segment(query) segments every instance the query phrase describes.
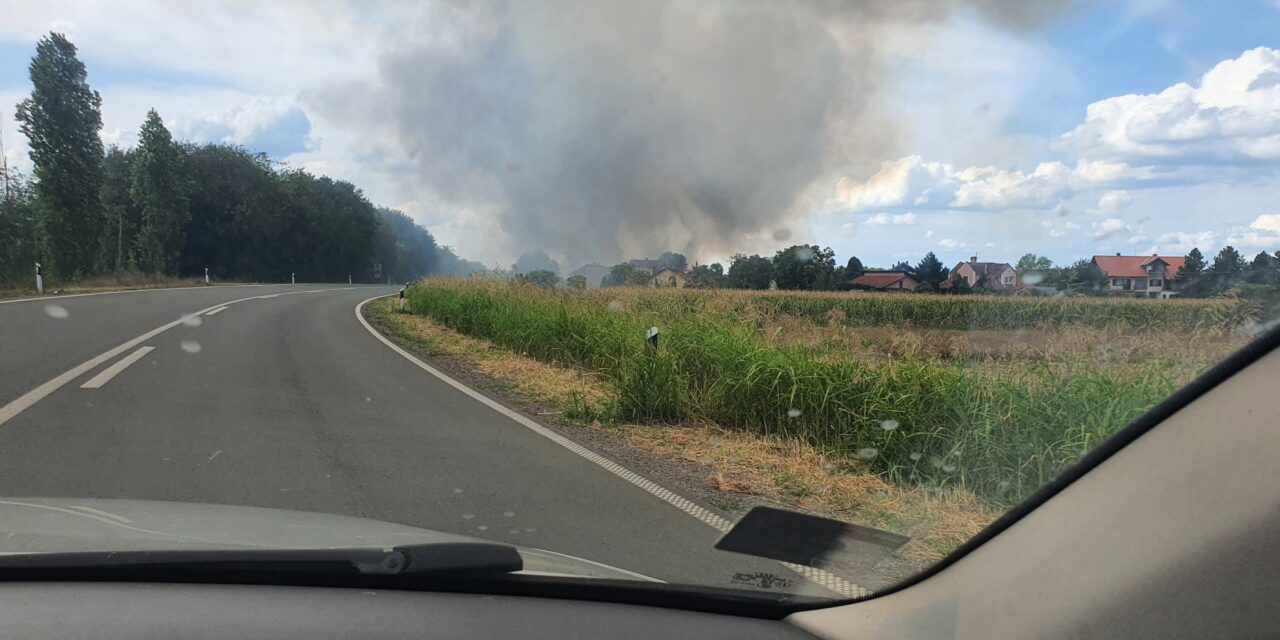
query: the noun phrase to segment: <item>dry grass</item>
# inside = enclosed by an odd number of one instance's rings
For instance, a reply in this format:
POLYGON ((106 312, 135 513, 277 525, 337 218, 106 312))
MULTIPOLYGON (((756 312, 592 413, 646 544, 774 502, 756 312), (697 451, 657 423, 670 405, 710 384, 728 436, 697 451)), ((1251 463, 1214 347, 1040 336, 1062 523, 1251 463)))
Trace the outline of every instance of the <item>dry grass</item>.
MULTIPOLYGON (((59 282, 52 280, 45 280, 45 294, 49 296, 118 291, 200 286, 204 284, 203 277, 183 278, 127 272, 103 275, 67 282, 59 282)), ((0 289, 0 298, 38 296, 33 279, 23 284, 0 289)), ((231 282, 218 282, 217 284, 239 284, 231 282)))
POLYGON ((612 386, 595 374, 547 363, 456 332, 420 315, 393 313, 390 300, 371 304, 371 315, 381 330, 428 353, 460 359, 537 405, 556 407, 568 418, 583 425, 605 429, 639 449, 710 467, 707 483, 725 494, 748 494, 769 501, 856 523, 894 531, 913 538, 901 554, 912 559, 938 559, 965 541, 998 516, 998 512, 968 492, 951 489, 936 491, 891 485, 857 462, 830 457, 800 443, 724 428, 708 423, 676 424, 616 424, 593 417, 606 415, 615 393, 612 386))

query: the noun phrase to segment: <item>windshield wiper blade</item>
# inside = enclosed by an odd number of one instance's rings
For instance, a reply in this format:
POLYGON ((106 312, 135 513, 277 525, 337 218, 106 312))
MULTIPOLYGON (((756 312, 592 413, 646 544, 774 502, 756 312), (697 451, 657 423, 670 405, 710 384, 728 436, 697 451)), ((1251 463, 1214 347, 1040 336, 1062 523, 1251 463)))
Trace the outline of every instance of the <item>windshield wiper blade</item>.
POLYGON ((515 547, 503 544, 480 542, 441 542, 381 548, 285 549, 218 549, 40 553, 0 555, 0 579, 10 572, 49 569, 100 570, 104 572, 115 572, 132 569, 221 572, 228 571, 334 574, 378 576, 401 575, 477 574, 490 575, 516 572, 523 570, 523 560, 515 547))

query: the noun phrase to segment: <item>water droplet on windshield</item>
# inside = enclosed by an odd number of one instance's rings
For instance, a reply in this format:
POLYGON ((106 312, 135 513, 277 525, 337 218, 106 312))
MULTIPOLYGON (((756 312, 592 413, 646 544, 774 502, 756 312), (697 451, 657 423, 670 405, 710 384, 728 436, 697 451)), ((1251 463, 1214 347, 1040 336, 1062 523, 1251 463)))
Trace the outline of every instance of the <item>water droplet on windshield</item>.
POLYGON ((503 513, 503 516, 506 517, 510 518, 515 516, 515 513, 511 511, 507 511, 503 513))
POLYGON ((875 458, 878 454, 878 450, 871 447, 866 447, 857 451, 857 457, 864 460, 870 460, 875 458))
POLYGON ((898 421, 894 420, 885 420, 880 423, 881 429, 885 431, 891 431, 896 430, 899 426, 898 421))
POLYGON ((1026 273, 1021 276, 1021 279, 1024 284, 1033 286, 1043 282, 1043 275, 1038 273, 1026 273))
POLYGON ((812 249, 806 247, 802 247, 795 252, 796 260, 800 262, 809 262, 813 260, 814 256, 812 249))
POLYGON ((183 340, 180 345, 183 351, 194 354, 200 352, 202 348, 200 344, 193 340, 183 340))
POLYGON ((608 305, 608 309, 612 311, 621 311, 623 308, 623 303, 619 300, 612 300, 608 305))
POLYGON ((202 325, 202 318, 198 315, 191 314, 181 317, 181 323, 189 327, 197 327, 202 325))
POLYGON ((924 455, 918 452, 913 452, 908 455, 910 460, 915 461, 919 461, 924 455))
POLYGON ((942 458, 937 456, 930 456, 930 464, 935 467, 938 468, 942 467, 944 463, 942 458))
POLYGON ((487 531, 489 528, 485 525, 480 525, 476 528, 480 531, 487 531))
POLYGON ((801 410, 794 408, 790 408, 792 409, 788 409, 787 414, 789 418, 797 418, 802 414, 801 410))
POLYGON ((464 513, 462 516, 463 519, 468 520, 475 518, 475 514, 469 513, 464 513))
POLYGON ((460 488, 455 488, 452 490, 454 494, 459 494, 463 493, 463 490, 460 488))
POLYGON ((367 396, 364 399, 365 402, 371 402, 371 397, 367 396))
POLYGON ((45 306, 45 313, 51 317, 57 319, 63 319, 69 316, 68 310, 61 306, 54 304, 50 304, 45 306))
POLYGON ((1004 480, 998 483, 998 488, 1000 491, 1004 491, 1008 489, 1010 485, 1010 481, 1004 480))
POLYGON ((537 530, 533 527, 527 527, 523 530, 527 533, 533 533, 537 530))
POLYGON ((708 444, 712 446, 719 446, 722 442, 721 438, 717 437, 712 437, 707 440, 708 444))
POLYGON ((879 501, 885 499, 887 496, 886 492, 880 490, 876 490, 870 494, 873 499, 879 501))
POLYGON ((791 231, 787 228, 783 227, 775 230, 772 235, 774 240, 779 241, 785 241, 791 238, 791 231))
POLYGON ((941 467, 942 471, 948 473, 954 472, 956 470, 956 466, 952 464, 946 464, 941 467))
POLYGON ((521 533, 521 529, 519 529, 514 528, 509 530, 509 534, 515 535, 521 533))

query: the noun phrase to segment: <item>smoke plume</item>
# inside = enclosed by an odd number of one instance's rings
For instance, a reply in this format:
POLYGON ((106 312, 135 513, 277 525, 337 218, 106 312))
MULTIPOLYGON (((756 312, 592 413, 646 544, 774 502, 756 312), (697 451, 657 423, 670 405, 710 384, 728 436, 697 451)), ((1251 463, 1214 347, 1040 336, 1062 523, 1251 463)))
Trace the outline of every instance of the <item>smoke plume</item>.
POLYGON ((402 145, 417 165, 419 183, 444 201, 496 211, 516 250, 542 249, 564 258, 568 265, 677 251, 690 255, 719 255, 742 247, 745 237, 785 239, 804 219, 808 192, 834 172, 863 174, 896 153, 897 132, 892 117, 879 106, 886 74, 880 53, 889 32, 942 19, 960 9, 1014 28, 1034 25, 1044 18, 1046 3, 1011 0, 902 0, 751 2, 704 0, 539 0, 535 2, 446 3, 433 6, 423 20, 387 42, 377 77, 316 92, 308 99, 322 114, 402 145))

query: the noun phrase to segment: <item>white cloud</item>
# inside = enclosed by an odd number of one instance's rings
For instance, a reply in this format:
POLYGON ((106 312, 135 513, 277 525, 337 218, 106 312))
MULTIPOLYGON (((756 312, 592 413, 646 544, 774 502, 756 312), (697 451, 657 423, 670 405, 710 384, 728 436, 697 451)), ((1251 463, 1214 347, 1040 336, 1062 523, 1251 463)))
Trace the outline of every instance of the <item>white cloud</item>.
POLYGON ((1130 228, 1125 221, 1119 218, 1113 217, 1097 222, 1091 223, 1091 229, 1095 240, 1105 238, 1130 228))
POLYGON ((902 214, 888 214, 882 213, 874 215, 866 219, 865 224, 874 226, 883 225, 908 225, 915 224, 917 219, 914 213, 909 212, 902 214))
POLYGON ((938 241, 938 246, 947 249, 968 248, 968 243, 951 238, 946 238, 938 241))
POLYGON ((1267 231, 1276 233, 1280 233, 1280 214, 1261 214, 1250 224, 1250 228, 1259 231, 1267 231))
POLYGON ((885 161, 870 179, 861 183, 845 176, 837 182, 837 202, 852 210, 862 210, 890 206, 914 206, 938 208, 947 204, 952 200, 957 183, 952 167, 941 163, 925 162, 920 156, 907 156, 895 161, 885 161))
POLYGON ((1055 238, 1063 237, 1080 228, 1080 224, 1067 220, 1058 220, 1046 219, 1041 222, 1042 227, 1046 228, 1049 236, 1055 238))
POLYGON ((1240 248, 1253 248, 1273 251, 1280 250, 1280 214, 1260 214, 1247 228, 1235 229, 1227 236, 1226 243, 1240 248))
POLYGON ((1199 248, 1203 251, 1208 247, 1216 246, 1216 236, 1212 231, 1191 232, 1177 231, 1163 234, 1157 238, 1157 251, 1152 252, 1164 255, 1182 255, 1187 253, 1193 248, 1199 248))
POLYGON ((932 238, 934 234, 934 230, 930 229, 926 230, 924 238, 932 238))
MULTIPOLYGON (((1121 163, 1099 160, 1079 160, 1073 167, 1059 161, 1041 162, 1031 172, 987 166, 958 169, 947 163, 929 162, 918 156, 907 156, 895 161, 885 161, 876 173, 863 183, 845 176, 837 182, 836 196, 830 204, 853 212, 896 207, 939 210, 960 209, 999 211, 1010 209, 1039 209, 1051 207, 1080 192, 1117 187, 1135 187, 1167 183, 1185 179, 1184 174, 1174 171, 1157 171, 1147 167, 1134 167, 1121 163)), ((1124 191, 1115 191, 1110 200, 1118 207, 1128 196, 1124 191)))
POLYGON ((1125 191, 1109 191, 1100 196, 1097 206, 1099 210, 1105 213, 1112 213, 1126 206, 1132 202, 1132 196, 1125 191))
POLYGON ((1156 94, 1131 94, 1105 99, 1087 106, 1085 121, 1061 137, 1058 147, 1079 157, 1121 161, 1133 165, 1200 164, 1206 163, 1272 161, 1280 159, 1280 50, 1260 47, 1241 54, 1238 58, 1222 61, 1203 75, 1198 86, 1180 82, 1156 94))

